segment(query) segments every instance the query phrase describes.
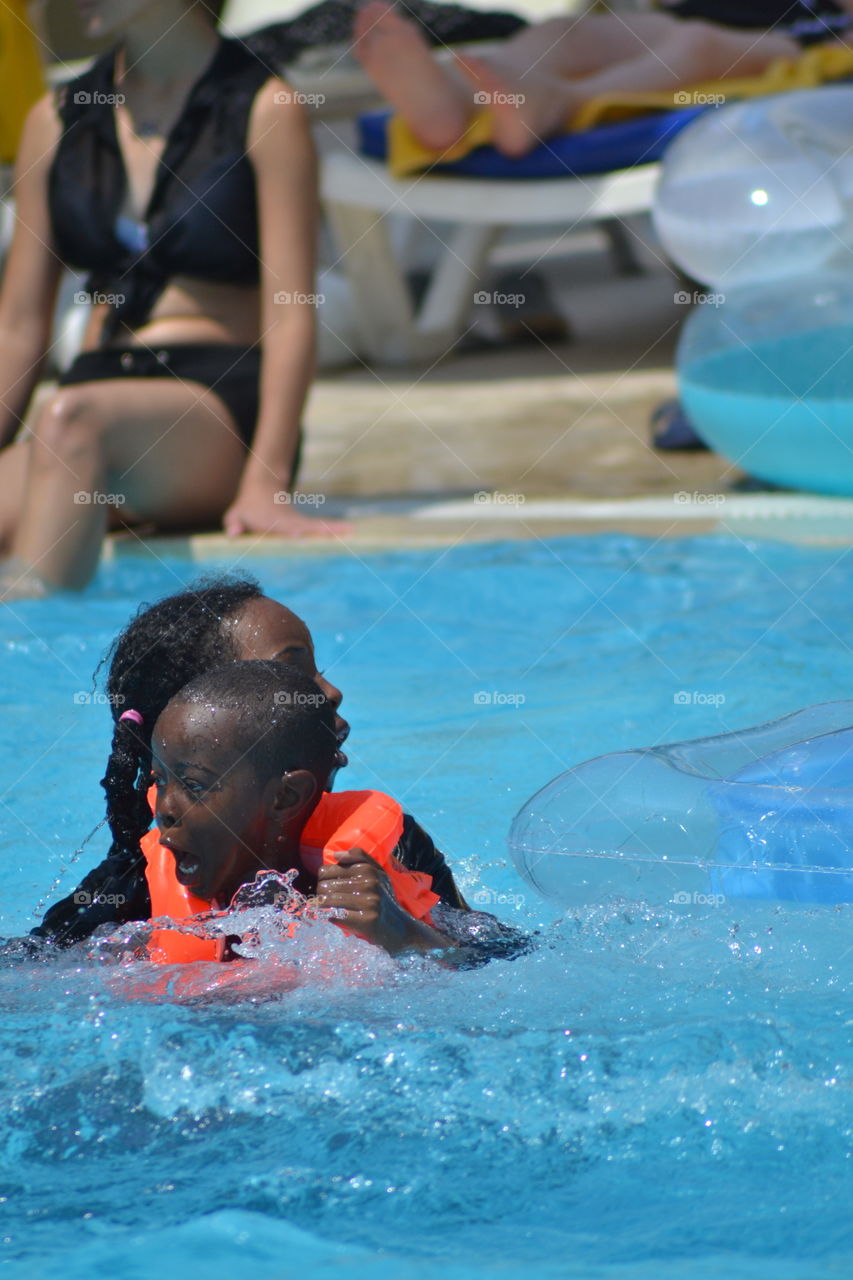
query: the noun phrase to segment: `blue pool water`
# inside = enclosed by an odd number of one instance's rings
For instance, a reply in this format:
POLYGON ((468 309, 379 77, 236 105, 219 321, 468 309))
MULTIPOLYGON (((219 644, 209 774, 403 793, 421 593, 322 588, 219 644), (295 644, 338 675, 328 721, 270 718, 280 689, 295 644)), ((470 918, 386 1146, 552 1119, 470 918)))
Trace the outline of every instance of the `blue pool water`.
MULTIPOLYGON (((852 1275, 853 1111, 850 1000, 853 983, 853 908, 721 907, 693 916, 629 905, 563 917, 516 878, 505 857, 505 837, 515 809, 550 777, 594 754, 740 728, 811 703, 849 696, 851 552, 700 539, 671 544, 611 537, 346 559, 254 564, 264 586, 310 621, 321 664, 344 690, 352 728, 348 785, 380 787, 400 797, 445 850, 471 900, 539 934, 539 947, 523 958, 457 974, 421 961, 402 966, 354 941, 348 976, 339 932, 320 923, 311 942, 325 977, 271 1000, 177 1005, 126 999, 112 967, 73 954, 58 966, 0 970, 0 1262, 11 1277, 233 1277, 389 1278, 568 1277, 572 1280, 819 1280, 852 1275)), ((84 597, 18 605, 0 618, 3 664, 0 771, 4 873, 0 934, 25 931, 37 900, 68 890, 105 849, 102 831, 70 870, 66 859, 98 819, 109 715, 90 693, 95 662, 136 604, 176 589, 195 572, 179 562, 106 569, 84 597)))

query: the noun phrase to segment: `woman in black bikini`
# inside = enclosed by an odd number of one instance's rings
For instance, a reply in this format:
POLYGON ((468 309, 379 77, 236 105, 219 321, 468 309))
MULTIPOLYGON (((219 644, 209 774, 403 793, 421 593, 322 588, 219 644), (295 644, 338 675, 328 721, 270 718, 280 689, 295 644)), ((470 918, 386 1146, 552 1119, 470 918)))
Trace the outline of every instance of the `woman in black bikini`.
POLYGON ((313 364, 316 185, 314 154, 304 110, 283 81, 242 44, 219 39, 208 0, 77 0, 90 36, 115 36, 117 47, 54 99, 44 98, 28 117, 17 168, 17 224, 0 297, 0 463, 0 552, 6 555, 0 594, 30 594, 44 587, 82 587, 94 571, 107 523, 177 528, 223 521, 227 533, 270 532, 292 536, 329 532, 330 525, 305 518, 283 499, 292 486, 298 458, 302 409, 313 364), (65 264, 90 272, 85 293, 93 305, 82 352, 35 418, 32 438, 12 443, 36 384, 50 340, 52 310, 65 264))

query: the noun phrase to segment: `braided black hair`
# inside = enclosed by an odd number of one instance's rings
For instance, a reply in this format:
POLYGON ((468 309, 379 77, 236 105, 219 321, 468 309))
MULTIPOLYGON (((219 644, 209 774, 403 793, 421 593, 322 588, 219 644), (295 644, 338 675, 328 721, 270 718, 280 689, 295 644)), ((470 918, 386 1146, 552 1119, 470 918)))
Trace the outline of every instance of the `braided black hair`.
POLYGON ((186 590, 141 609, 118 637, 104 660, 110 662, 106 688, 115 724, 106 774, 101 783, 106 793, 108 821, 113 840, 110 856, 120 856, 133 866, 141 857, 140 840, 150 827, 151 813, 146 797, 151 766, 151 735, 155 721, 170 699, 193 678, 212 667, 236 659, 232 641, 222 623, 263 593, 255 579, 225 576, 202 578, 186 590), (130 709, 141 715, 143 724, 119 718, 130 709))

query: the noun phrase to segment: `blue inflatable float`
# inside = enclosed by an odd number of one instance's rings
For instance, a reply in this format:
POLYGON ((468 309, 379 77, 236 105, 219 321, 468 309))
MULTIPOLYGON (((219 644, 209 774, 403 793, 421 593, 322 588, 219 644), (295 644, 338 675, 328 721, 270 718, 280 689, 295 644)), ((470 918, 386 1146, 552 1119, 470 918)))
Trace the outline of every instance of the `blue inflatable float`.
POLYGON ((853 903, 853 700, 815 705, 770 723, 730 734, 598 757, 560 775, 528 801, 513 820, 509 841, 511 856, 521 876, 547 898, 569 908, 620 899, 642 900, 654 905, 705 907, 750 899, 821 904, 853 903))

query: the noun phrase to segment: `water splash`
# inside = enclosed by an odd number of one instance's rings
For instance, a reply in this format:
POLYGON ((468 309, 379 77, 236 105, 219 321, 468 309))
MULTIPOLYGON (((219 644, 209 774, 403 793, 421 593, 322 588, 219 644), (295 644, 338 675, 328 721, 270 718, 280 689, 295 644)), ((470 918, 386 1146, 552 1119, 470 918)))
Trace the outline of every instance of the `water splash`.
POLYGON ((307 982, 316 985, 370 985, 392 978, 396 971, 385 953, 335 927, 336 910, 319 907, 295 888, 296 870, 282 872, 266 871, 239 889, 226 912, 213 911, 177 921, 167 917, 103 928, 76 949, 84 967, 121 966, 122 974, 109 982, 111 991, 128 998, 161 1001, 247 1000, 255 1002, 278 997, 307 982), (234 959, 231 963, 199 962, 189 965, 152 965, 147 954, 155 934, 162 929, 216 942, 227 937, 234 959))

